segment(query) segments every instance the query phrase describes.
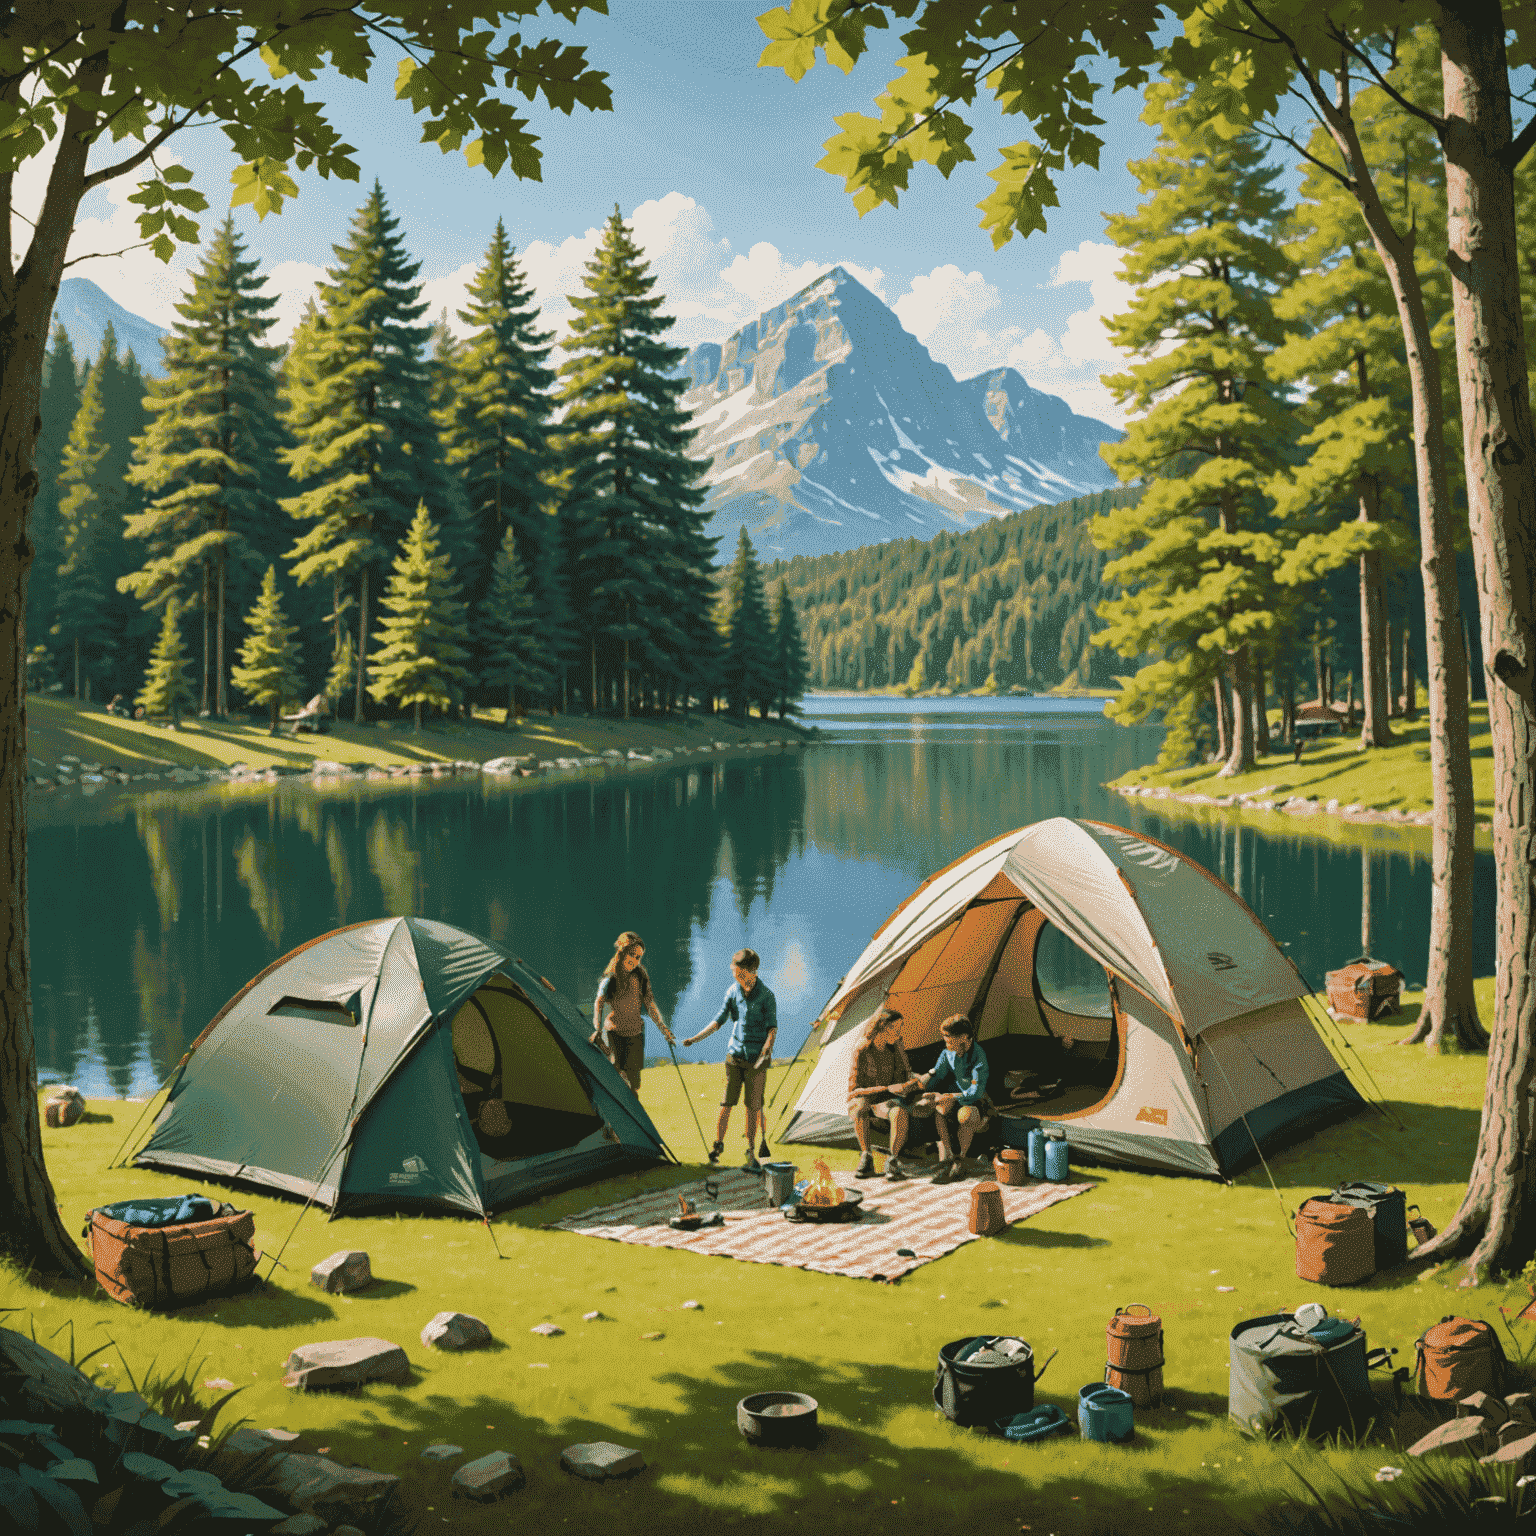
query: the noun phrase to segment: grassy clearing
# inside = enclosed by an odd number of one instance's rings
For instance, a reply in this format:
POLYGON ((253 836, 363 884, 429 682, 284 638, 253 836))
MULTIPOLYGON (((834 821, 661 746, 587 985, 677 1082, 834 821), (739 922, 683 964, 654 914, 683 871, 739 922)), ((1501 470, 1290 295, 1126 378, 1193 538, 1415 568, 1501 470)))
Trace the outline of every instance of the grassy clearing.
MULTIPOLYGON (((541 1224, 638 1189, 698 1175, 669 1168, 558 1196, 496 1218, 499 1261, 482 1226, 459 1218, 303 1219, 269 1290, 157 1316, 31 1284, 0 1269, 0 1302, 62 1345, 72 1323, 79 1354, 110 1336, 139 1376, 154 1358, 249 1387, 231 1407, 260 1427, 284 1425, 344 1458, 398 1473, 425 1514, 421 1530, 503 1531, 509 1517, 546 1531, 826 1528, 887 1536, 895 1516, 908 1528, 1054 1532, 1230 1532, 1301 1489, 1294 1475, 1371 1490, 1376 1467, 1403 1460, 1390 1443, 1339 1449, 1249 1444, 1226 1426, 1227 1334, 1236 1321, 1313 1299, 1363 1321, 1371 1343, 1397 1346, 1403 1364, 1422 1329, 1452 1311, 1495 1319, 1506 1288, 1456 1292, 1457 1273, 1383 1276, 1345 1293, 1297 1282, 1283 1211, 1346 1177, 1391 1178, 1439 1225, 1456 1209, 1476 1144, 1485 1060, 1395 1047, 1418 1002, 1410 996, 1407 1018, 1346 1033, 1402 1124, 1365 1114, 1271 1160, 1281 1200, 1258 1169, 1231 1184, 1088 1169, 1094 1191, 925 1267, 895 1287, 542 1231, 541 1224), (949 1426, 930 1407, 935 1352, 944 1341, 976 1332, 1017 1331, 1044 1357, 1059 1348, 1038 1395, 1075 1417, 1076 1390, 1102 1375, 1105 1325, 1117 1304, 1147 1301, 1166 1322, 1168 1406, 1140 1414, 1132 1447, 1095 1446, 1073 1437, 1022 1448, 949 1426), (345 1396, 292 1394, 280 1385, 282 1359, 298 1342, 378 1334, 404 1345, 416 1370, 412 1385, 345 1396), (828 1436, 816 1452, 753 1452, 736 1434, 733 1406, 747 1391, 784 1386, 816 1395, 828 1436), (530 1484, 509 1506, 469 1507, 446 1498, 450 1470, 420 1462, 421 1447, 446 1438, 475 1456, 504 1447, 522 1456, 530 1484), (643 1447, 650 1469, 625 1485, 582 1485, 557 1469, 563 1445, 608 1437, 643 1447), (488 1320, 499 1342, 478 1356, 440 1357, 419 1346, 418 1331, 441 1308, 469 1310, 488 1320), (309 1266, 343 1246, 367 1249, 379 1283, 354 1299, 329 1298, 306 1286, 309 1266), (550 1341, 528 1331, 548 1319, 567 1331, 550 1341)), ((185 1178, 103 1168, 143 1106, 98 1101, 93 1123, 43 1133, 52 1177, 69 1225, 95 1203, 193 1188, 185 1178)), ((649 1068, 642 1098, 685 1163, 703 1156, 677 1073, 649 1068)), ((255 1197, 260 1245, 277 1248, 298 1216, 298 1203, 255 1197)), ((687 1094, 701 1114, 717 1101, 719 1067, 685 1068, 687 1094)), ((91 1364, 126 1387, 115 1352, 91 1364)), ((1491 1013, 1492 979, 1479 983, 1480 1008, 1491 1013)), ((1418 1419, 1404 1419, 1402 1444, 1418 1433, 1418 1419)), ((813 1149, 785 1149, 804 1166, 813 1149)))
POLYGON ((543 757, 598 754, 611 748, 623 751, 697 746, 714 741, 741 744, 803 735, 803 728, 793 723, 751 718, 740 722, 725 716, 692 716, 688 721, 537 714, 525 716, 513 730, 502 729, 503 710, 480 712, 473 723, 429 722, 418 735, 407 721, 382 721, 362 727, 336 721, 325 735, 272 738, 264 721, 184 719, 180 729, 107 715, 100 708, 32 694, 28 699, 28 747, 35 771, 55 768, 64 755, 145 771, 164 766, 218 768, 239 762, 255 768, 292 767, 307 770, 315 760, 382 766, 393 763, 474 760, 533 753, 543 757))
MULTIPOLYGON (((1298 765, 1284 748, 1259 758, 1252 773, 1220 778, 1218 767, 1206 764, 1162 774, 1149 767, 1135 769, 1113 782, 1112 788, 1131 784, 1165 786, 1179 793, 1200 793, 1216 796, 1255 794, 1263 788, 1265 798, 1280 802, 1291 796, 1305 796, 1325 803, 1336 798, 1342 806, 1356 804, 1367 809, 1420 811, 1432 808, 1428 715, 1422 714, 1415 725, 1393 720, 1393 745, 1365 752, 1354 737, 1328 738, 1308 745, 1298 765)), ((1486 703, 1472 703, 1470 725, 1474 804, 1478 821, 1488 821, 1493 807, 1493 761, 1486 703)))

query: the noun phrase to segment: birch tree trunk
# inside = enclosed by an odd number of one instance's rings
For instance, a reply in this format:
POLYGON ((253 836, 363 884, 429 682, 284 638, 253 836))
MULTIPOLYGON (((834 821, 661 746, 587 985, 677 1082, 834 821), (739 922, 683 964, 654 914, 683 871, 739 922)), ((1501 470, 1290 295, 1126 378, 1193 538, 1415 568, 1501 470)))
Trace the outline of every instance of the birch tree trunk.
POLYGON ((1232 740, 1230 698, 1224 669, 1215 679, 1214 688, 1218 738, 1217 747, 1217 755, 1224 763, 1230 755, 1232 740))
POLYGON ((1233 726, 1230 754, 1220 773, 1222 777, 1250 772, 1254 765, 1254 735, 1252 690, 1250 676, 1250 660, 1248 646, 1241 646, 1231 656, 1232 720, 1233 726))
POLYGON ((1430 1260, 1468 1255, 1471 1282, 1490 1269, 1518 1271, 1536 1247, 1536 1000, 1532 971, 1536 956, 1536 645, 1536 441, 1531 417, 1520 293, 1513 173, 1520 151, 1513 141, 1503 7, 1495 0, 1442 4, 1438 24, 1442 48, 1450 274, 1462 410, 1469 521, 1478 586, 1495 780, 1493 825, 1496 873, 1495 1006, 1478 1148, 1463 1204, 1445 1229, 1415 1254, 1430 1260))

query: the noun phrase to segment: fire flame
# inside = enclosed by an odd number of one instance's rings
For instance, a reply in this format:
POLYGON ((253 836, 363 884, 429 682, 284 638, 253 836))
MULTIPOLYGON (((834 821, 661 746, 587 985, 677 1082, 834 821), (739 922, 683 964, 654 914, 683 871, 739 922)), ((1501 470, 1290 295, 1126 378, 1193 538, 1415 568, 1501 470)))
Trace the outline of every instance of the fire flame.
POLYGON ((697 1214, 694 1205, 683 1195, 678 1195, 679 1217, 685 1218, 697 1214))
POLYGON ((815 1163, 816 1176, 811 1180, 802 1197, 801 1204, 812 1206, 832 1206, 842 1203, 844 1196, 842 1189, 833 1179, 830 1168, 824 1160, 818 1158, 815 1163))

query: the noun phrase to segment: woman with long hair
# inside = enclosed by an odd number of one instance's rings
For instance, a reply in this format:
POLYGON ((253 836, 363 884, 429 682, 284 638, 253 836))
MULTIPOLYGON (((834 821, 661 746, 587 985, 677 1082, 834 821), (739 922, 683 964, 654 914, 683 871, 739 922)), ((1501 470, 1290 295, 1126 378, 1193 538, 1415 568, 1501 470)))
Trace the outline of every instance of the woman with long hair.
POLYGON ((625 930, 614 942, 614 952, 600 980, 593 1012, 593 1040, 607 1054, 634 1092, 639 1094, 644 1057, 645 1014, 649 1014, 670 1046, 676 1039, 663 1020, 643 964, 645 945, 639 934, 625 930))

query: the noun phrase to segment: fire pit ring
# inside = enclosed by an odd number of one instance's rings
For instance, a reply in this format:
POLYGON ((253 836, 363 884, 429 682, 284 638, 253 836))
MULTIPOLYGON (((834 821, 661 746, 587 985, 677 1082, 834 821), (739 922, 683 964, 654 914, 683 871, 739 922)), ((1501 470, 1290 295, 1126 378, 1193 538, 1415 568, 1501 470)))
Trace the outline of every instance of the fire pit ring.
POLYGON ((807 1221, 827 1223, 851 1222, 860 1219, 864 1192, 859 1190, 843 1190, 843 1199, 835 1204, 809 1204, 798 1193, 795 1198, 780 1208, 786 1219, 794 1222, 807 1221))
POLYGON ((774 1447, 812 1444, 818 1437, 817 1400, 805 1394, 787 1391, 768 1391, 749 1395, 738 1402, 737 1420, 740 1433, 750 1444, 774 1447))

